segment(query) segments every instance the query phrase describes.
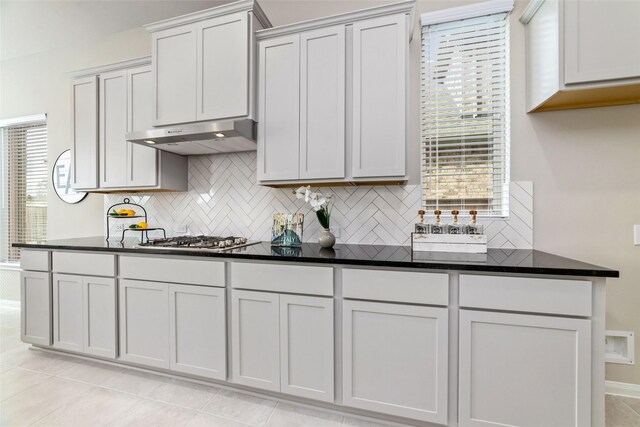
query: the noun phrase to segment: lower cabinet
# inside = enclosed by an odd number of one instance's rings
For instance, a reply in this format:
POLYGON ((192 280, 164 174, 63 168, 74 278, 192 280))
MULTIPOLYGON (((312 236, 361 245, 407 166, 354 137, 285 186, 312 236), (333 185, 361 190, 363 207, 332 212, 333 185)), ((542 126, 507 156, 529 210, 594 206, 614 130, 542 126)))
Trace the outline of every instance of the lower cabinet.
POLYGON ((51 345, 51 303, 52 305, 51 277, 50 273, 46 272, 23 271, 20 273, 21 291, 21 339, 23 342, 41 345, 51 345))
POLYGON ((279 294, 250 291, 232 290, 232 370, 232 380, 236 383, 263 389, 275 391, 280 391, 279 356, 279 294))
POLYGON ((120 358, 125 361, 153 367, 169 369, 203 377, 226 380, 226 326, 225 289, 207 286, 200 286, 122 279, 120 283, 120 358))
POLYGON ((523 426, 591 426, 591 325, 588 319, 527 315, 466 310, 460 310, 459 388, 459 426, 493 426, 500 425, 523 426))
POLYGON ((252 291, 232 290, 232 324, 233 382, 241 384, 313 399, 334 402, 333 298, 301 296, 252 291))
POLYGON ((120 358, 124 361, 155 367, 170 368, 169 335, 169 297, 168 284, 152 282, 122 279, 119 285, 120 346, 120 358))
POLYGON ((175 371, 221 380, 226 380, 226 315, 225 289, 212 287, 169 284, 170 368, 175 371))
POLYGON ((348 406, 404 417, 443 424, 447 424, 448 380, 448 309, 443 308, 345 300, 343 304, 343 403, 348 406))
POLYGON ((117 354, 116 337, 116 287, 114 278, 81 276, 65 274, 53 274, 53 346, 57 348, 109 358, 115 358, 117 354))

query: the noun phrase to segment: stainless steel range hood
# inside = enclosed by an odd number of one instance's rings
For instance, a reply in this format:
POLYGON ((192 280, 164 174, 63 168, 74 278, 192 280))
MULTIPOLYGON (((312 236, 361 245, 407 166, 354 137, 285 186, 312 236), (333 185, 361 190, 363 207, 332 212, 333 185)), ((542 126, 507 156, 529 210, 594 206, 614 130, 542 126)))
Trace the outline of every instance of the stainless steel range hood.
POLYGON ((126 139, 131 142, 182 155, 202 155, 233 152, 252 151, 256 150, 256 122, 250 119, 242 119, 240 120, 225 120, 209 122, 204 122, 156 128, 145 131, 130 132, 126 134, 126 139))

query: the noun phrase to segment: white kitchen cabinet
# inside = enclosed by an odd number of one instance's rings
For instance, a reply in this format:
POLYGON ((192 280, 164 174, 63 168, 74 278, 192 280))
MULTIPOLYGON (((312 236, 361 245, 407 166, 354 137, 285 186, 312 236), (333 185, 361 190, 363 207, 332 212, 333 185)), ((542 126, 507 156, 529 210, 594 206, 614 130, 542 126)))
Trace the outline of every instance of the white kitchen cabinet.
POLYGON ((127 182, 127 149, 128 143, 124 137, 127 131, 127 70, 119 70, 101 74, 99 78, 99 174, 99 187, 104 188, 114 188, 126 186, 127 182))
POLYGON ((117 335, 116 282, 115 278, 86 276, 82 278, 83 296, 84 353, 102 357, 115 359, 117 355, 117 335))
POLYGON ((233 382, 254 387, 320 400, 332 402, 334 397, 333 330, 333 300, 329 298, 248 291, 232 289, 232 326, 233 382))
POLYGON ((602 2, 583 0, 565 1, 564 5, 565 39, 565 83, 569 84, 608 80, 640 78, 640 2, 634 1, 602 2))
POLYGON ((187 25, 167 29, 152 33, 152 62, 154 81, 154 105, 153 126, 196 121, 196 107, 197 75, 196 70, 197 62, 196 29, 195 25, 187 25))
POLYGON ((51 310, 52 302, 51 275, 47 272, 21 271, 20 275, 21 289, 21 339, 23 342, 41 345, 51 345, 52 341, 51 332, 51 310))
POLYGON ((459 381, 459 423, 460 427, 505 425, 518 426, 591 426, 591 320, 582 319, 461 310, 460 314, 459 381))
POLYGON ((330 402, 334 402, 334 359, 333 328, 333 298, 290 295, 282 294, 280 298, 280 391, 288 394, 330 402))
POLYGON ((72 83, 74 90, 72 121, 74 129, 88 133, 85 128, 89 126, 84 98, 88 98, 87 89, 80 90, 80 82, 87 86, 97 78, 99 90, 94 99, 97 104, 98 120, 93 124, 99 127, 93 138, 73 139, 77 154, 73 155, 74 169, 86 175, 83 171, 91 169, 98 179, 77 187, 87 191, 112 192, 130 190, 147 190, 186 191, 187 187, 188 167, 186 158, 181 156, 138 144, 129 143, 126 139, 126 133, 135 131, 152 129, 153 106, 153 77, 148 57, 132 60, 74 72, 75 76, 91 74, 88 78, 75 79, 72 83))
MULTIPOLYGON (((127 132, 142 131, 152 129, 153 106, 152 102, 153 96, 153 82, 150 64, 127 70, 127 109, 128 115, 127 132)), ((127 142, 126 169, 126 186, 131 187, 155 187, 158 183, 158 158, 160 154, 156 149, 138 144, 127 142)))
POLYGON ((300 179, 345 178, 345 90, 346 72, 345 59, 346 55, 345 26, 339 25, 307 32, 300 33, 300 134, 299 138, 300 154, 300 179))
POLYGON ((83 293, 82 276, 59 274, 53 274, 53 346, 57 348, 78 352, 82 352, 84 344, 83 323, 83 293))
POLYGON ((300 123, 300 60, 299 35, 293 35, 267 40, 259 44, 259 68, 257 174, 258 181, 295 180, 299 178, 299 165, 300 145, 299 141, 300 123))
POLYGON ((414 3, 404 2, 398 4, 257 31, 259 56, 258 81, 258 182, 266 185, 324 182, 354 182, 405 181, 406 176, 407 109, 409 44, 414 3))
POLYGON ((232 314, 232 381, 238 384, 274 391, 280 390, 279 303, 279 295, 274 293, 237 290, 233 289, 231 306, 232 314))
POLYGON ((353 177, 360 178, 389 177, 401 177, 405 175, 405 162, 407 115, 407 85, 409 36, 407 30, 407 19, 404 13, 359 21, 353 24, 353 82, 352 86, 353 112, 352 136, 353 140, 352 167, 353 177))
POLYGON ((120 358, 124 361, 161 368, 170 368, 169 325, 169 297, 168 284, 162 283, 121 279, 119 283, 119 313, 120 335, 120 358))
POLYGON ((249 16, 245 11, 221 16, 196 23, 197 45, 197 105, 196 120, 200 121, 247 116, 249 112, 249 56, 247 51, 249 46, 249 27, 248 22, 249 16))
POLYGON ((527 111, 542 111, 637 103, 640 95, 640 28, 637 24, 640 20, 640 3, 634 1, 602 2, 583 0, 531 0, 520 20, 526 27, 527 91, 527 111))
POLYGON ((116 287, 114 278, 102 277, 83 276, 55 273, 53 277, 53 346, 61 349, 109 358, 116 358, 116 287))
POLYGON ((448 308, 442 308, 359 301, 344 300, 343 308, 343 401, 345 405, 403 417, 438 423, 446 424, 448 413, 448 308))
POLYGON ((170 366, 172 370, 194 375, 226 381, 226 314, 225 289, 206 286, 196 286, 169 284, 169 291, 170 361, 170 366))
POLYGON ((253 118, 254 86, 254 56, 255 42, 253 34, 255 28, 266 28, 272 26, 255 1, 238 1, 220 6, 146 25, 145 29, 152 34, 152 72, 154 76, 154 105, 153 122, 154 126, 232 118, 253 118))
POLYGON ((73 188, 84 189, 96 188, 98 184, 98 83, 96 75, 82 78, 74 79, 71 83, 71 142, 72 176, 73 188))

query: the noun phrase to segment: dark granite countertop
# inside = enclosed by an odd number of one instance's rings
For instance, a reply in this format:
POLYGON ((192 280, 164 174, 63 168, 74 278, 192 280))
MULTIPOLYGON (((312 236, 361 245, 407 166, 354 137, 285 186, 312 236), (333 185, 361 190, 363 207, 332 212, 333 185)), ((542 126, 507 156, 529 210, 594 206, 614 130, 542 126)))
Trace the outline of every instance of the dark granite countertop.
POLYGON ((107 241, 102 237, 88 237, 18 244, 13 245, 17 247, 40 249, 90 251, 163 255, 176 255, 236 259, 243 259, 347 265, 444 270, 452 270, 525 274, 580 276, 601 277, 619 277, 618 271, 535 250, 510 249, 489 249, 488 254, 432 253, 412 253, 409 246, 338 244, 332 249, 324 249, 314 243, 305 243, 299 248, 272 247, 269 242, 263 242, 228 252, 219 253, 204 251, 195 251, 156 249, 137 247, 138 239, 128 237, 123 244, 116 241, 107 241))

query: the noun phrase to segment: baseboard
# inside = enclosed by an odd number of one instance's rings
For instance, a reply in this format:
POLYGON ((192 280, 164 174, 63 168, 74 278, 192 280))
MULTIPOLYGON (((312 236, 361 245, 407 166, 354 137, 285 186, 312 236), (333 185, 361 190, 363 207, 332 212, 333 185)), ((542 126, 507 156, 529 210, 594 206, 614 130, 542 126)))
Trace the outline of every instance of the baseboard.
POLYGON ((4 307, 13 308, 20 308, 20 301, 8 300, 4 299, 0 299, 0 306, 4 307))
POLYGON ((635 384, 619 382, 611 381, 605 381, 605 392, 606 394, 626 396, 636 398, 640 398, 640 384, 635 384))

